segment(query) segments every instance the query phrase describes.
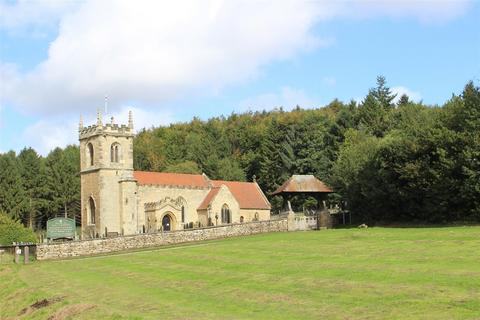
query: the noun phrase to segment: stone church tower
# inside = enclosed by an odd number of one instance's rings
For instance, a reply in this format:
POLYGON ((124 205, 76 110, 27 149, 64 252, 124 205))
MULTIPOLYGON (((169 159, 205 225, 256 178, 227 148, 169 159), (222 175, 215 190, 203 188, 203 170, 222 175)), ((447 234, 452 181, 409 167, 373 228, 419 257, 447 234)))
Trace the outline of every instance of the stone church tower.
POLYGON ((123 234, 133 234, 139 232, 137 206, 137 184, 133 177, 133 139, 134 135, 132 114, 130 111, 128 125, 119 125, 114 123, 113 116, 110 123, 103 124, 100 112, 97 112, 97 124, 86 127, 82 126, 84 121, 80 120, 79 128, 80 156, 82 238, 90 238, 123 234))

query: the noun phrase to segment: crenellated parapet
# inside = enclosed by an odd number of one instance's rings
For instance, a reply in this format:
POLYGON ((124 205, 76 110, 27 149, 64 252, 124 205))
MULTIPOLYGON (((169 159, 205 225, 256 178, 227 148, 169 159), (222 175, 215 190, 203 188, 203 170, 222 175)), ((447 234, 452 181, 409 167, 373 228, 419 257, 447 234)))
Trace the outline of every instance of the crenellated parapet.
POLYGON ((127 125, 109 124, 111 123, 103 125, 95 125, 84 127, 79 129, 79 139, 81 140, 89 138, 93 136, 102 135, 125 136, 134 136, 134 130, 127 125))
POLYGON ((97 121, 95 125, 88 126, 84 127, 82 117, 80 118, 79 127, 79 140, 87 139, 94 136, 101 135, 108 135, 120 137, 128 137, 134 135, 133 120, 132 112, 130 110, 129 114, 128 125, 120 125, 114 122, 113 116, 110 123, 103 124, 102 117, 100 112, 97 113, 97 121))

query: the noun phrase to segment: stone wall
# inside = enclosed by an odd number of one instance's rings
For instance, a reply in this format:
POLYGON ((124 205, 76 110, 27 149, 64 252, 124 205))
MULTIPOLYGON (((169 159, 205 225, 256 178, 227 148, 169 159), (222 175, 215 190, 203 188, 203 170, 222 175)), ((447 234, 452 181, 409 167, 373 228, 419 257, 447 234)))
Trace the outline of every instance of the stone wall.
POLYGON ((248 235, 271 232, 278 232, 287 231, 287 219, 278 219, 278 220, 251 222, 241 224, 237 224, 188 230, 180 230, 161 233, 143 234, 110 238, 88 240, 50 244, 41 244, 37 246, 37 260, 58 259, 94 255, 129 250, 183 243, 248 235))

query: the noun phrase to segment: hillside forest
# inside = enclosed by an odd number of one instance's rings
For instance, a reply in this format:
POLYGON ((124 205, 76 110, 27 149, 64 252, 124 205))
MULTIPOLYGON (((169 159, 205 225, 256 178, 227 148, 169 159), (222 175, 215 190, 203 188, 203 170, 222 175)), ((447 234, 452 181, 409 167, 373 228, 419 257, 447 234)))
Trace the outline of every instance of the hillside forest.
MULTIPOLYGON (((180 123, 140 130, 134 140, 134 169, 139 170, 190 173, 204 173, 212 179, 251 181, 255 179, 270 199, 273 214, 282 208, 281 198, 269 196, 274 190, 293 174, 313 174, 336 190, 328 202, 351 212, 355 223, 385 224, 394 223, 431 223, 480 222, 480 88, 472 82, 467 83, 462 92, 455 94, 442 105, 429 105, 413 101, 407 96, 396 97, 389 88, 384 77, 379 76, 376 83, 360 103, 335 100, 322 108, 306 109, 299 106, 291 111, 284 111, 281 107, 271 111, 253 112, 216 117, 206 121, 196 118, 187 123, 180 123)), ((80 204, 79 146, 71 145, 64 148, 56 148, 44 158, 31 148, 26 148, 17 154, 12 151, 0 155, 0 211, 29 227, 36 230, 45 228, 46 220, 56 216, 75 217, 79 224, 80 204)), ((314 198, 297 198, 293 202, 296 209, 316 205, 314 198)))

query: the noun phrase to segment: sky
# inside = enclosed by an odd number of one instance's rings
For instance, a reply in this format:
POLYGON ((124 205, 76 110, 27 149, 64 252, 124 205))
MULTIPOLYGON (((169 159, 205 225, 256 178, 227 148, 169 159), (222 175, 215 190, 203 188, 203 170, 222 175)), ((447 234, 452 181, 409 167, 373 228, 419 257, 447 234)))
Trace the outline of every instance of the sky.
POLYGON ((459 94, 470 79, 480 86, 480 0, 364 0, 351 1, 301 0, 204 0, 200 1, 108 0, 0 0, 0 152, 19 151, 25 147, 31 147, 44 156, 55 148, 77 143, 79 117, 83 116, 85 125, 94 124, 98 108, 106 122, 113 116, 116 123, 127 123, 128 111, 132 110, 136 129, 188 121, 195 117, 203 119, 247 111, 270 110, 280 107, 289 110, 298 105, 304 108, 320 108, 336 98, 346 102, 352 99, 360 101, 375 84, 377 75, 385 76, 389 87, 396 93, 409 95, 411 99, 431 105, 441 105, 454 94, 459 94))

